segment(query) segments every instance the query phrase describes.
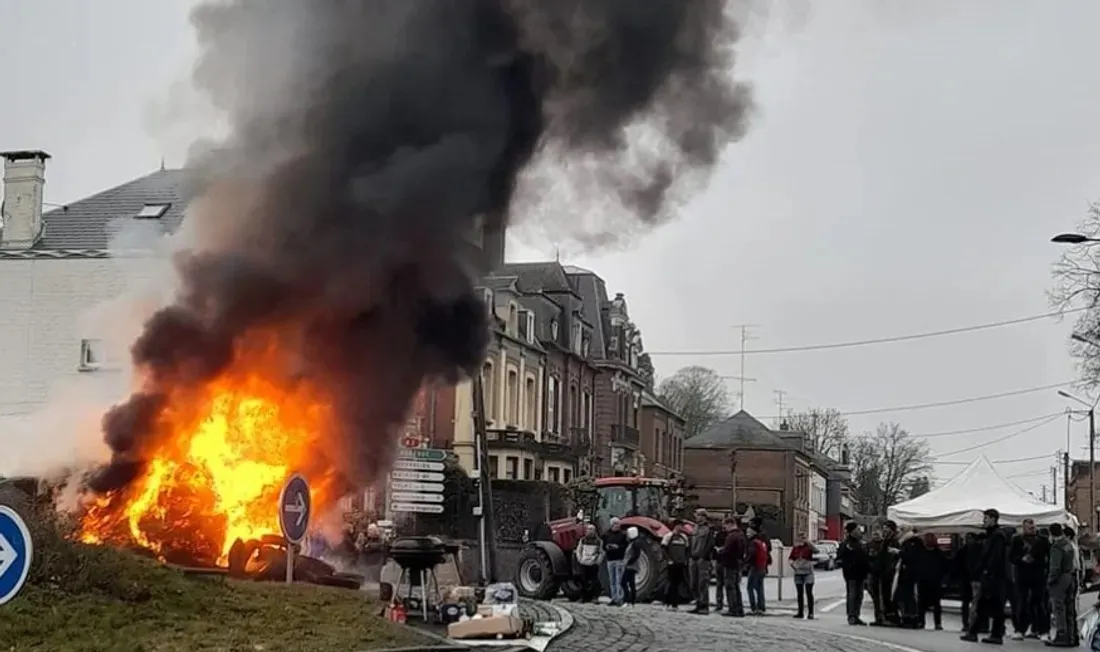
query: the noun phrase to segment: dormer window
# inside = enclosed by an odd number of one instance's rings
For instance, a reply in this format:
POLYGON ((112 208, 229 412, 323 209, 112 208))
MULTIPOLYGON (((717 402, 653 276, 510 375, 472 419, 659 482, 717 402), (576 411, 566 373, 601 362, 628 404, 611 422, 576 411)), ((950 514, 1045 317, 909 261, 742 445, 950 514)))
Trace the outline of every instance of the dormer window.
POLYGON ((525 311, 526 337, 527 342, 531 343, 535 343, 535 314, 531 311, 525 311))
POLYGON ((150 203, 144 205, 142 209, 133 216, 137 219, 160 219, 167 211, 171 207, 171 203, 150 203))
POLYGON ((551 339, 558 342, 559 334, 559 322, 555 319, 550 321, 550 331, 551 339))
POLYGON ((488 288, 482 288, 482 297, 487 307, 487 311, 490 316, 494 314, 494 294, 492 290, 488 288))
POLYGON ((584 336, 582 340, 581 349, 581 355, 586 358, 589 357, 590 351, 590 339, 588 336, 584 336))
POLYGON ((582 327, 579 321, 575 321, 573 324, 570 346, 575 353, 580 354, 581 352, 582 327))

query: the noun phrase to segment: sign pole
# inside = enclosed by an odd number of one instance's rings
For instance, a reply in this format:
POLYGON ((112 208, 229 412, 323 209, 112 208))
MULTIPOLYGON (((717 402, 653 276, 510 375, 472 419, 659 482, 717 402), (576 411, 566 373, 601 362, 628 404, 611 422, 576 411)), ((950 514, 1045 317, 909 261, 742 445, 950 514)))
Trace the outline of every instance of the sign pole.
POLYGON ((288 540, 286 543, 287 544, 286 565, 286 573, 285 580, 286 584, 293 584, 294 554, 295 556, 294 548, 294 544, 288 540))
POLYGON ((281 530, 286 543, 286 584, 293 584, 294 568, 295 546, 301 544, 309 530, 312 507, 311 491, 307 481, 300 475, 295 473, 289 477, 283 487, 279 497, 278 517, 281 530))

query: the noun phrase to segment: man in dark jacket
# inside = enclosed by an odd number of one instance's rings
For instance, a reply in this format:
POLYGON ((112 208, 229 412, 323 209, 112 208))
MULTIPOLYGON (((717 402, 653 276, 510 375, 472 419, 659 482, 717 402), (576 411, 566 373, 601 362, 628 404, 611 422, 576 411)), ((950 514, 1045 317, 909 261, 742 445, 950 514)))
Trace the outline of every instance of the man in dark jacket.
POLYGON ((724 592, 726 568, 722 563, 718 556, 724 546, 728 533, 728 525, 729 519, 723 522, 721 527, 714 527, 714 553, 712 566, 715 579, 715 610, 720 613, 723 609, 725 604, 725 590, 724 592))
POLYGON ((970 630, 961 636, 961 640, 974 642, 978 640, 978 624, 986 616, 991 622, 990 633, 982 642, 994 644, 1002 644, 1005 631, 1005 610, 1006 598, 1009 542, 999 523, 999 511, 991 508, 983 513, 983 524, 986 534, 981 555, 979 574, 978 618, 972 619, 970 630))
POLYGON ((1072 601, 1076 600, 1073 590, 1075 552, 1069 539, 1065 536, 1063 527, 1057 523, 1050 526, 1051 544, 1049 555, 1049 568, 1045 578, 1049 591, 1052 607, 1052 626, 1055 635, 1045 644, 1054 647, 1073 647, 1075 638, 1072 631, 1076 624, 1072 617, 1072 601))
POLYGON ((689 582, 695 602, 693 613, 705 614, 709 612, 709 601, 712 558, 714 554, 714 537, 707 511, 700 509, 695 512, 696 527, 691 536, 690 551, 689 582))
POLYGON ((936 630, 942 630, 942 606, 941 602, 943 583, 947 568, 947 562, 943 551, 939 547, 937 537, 931 533, 926 533, 923 538, 924 545, 918 571, 917 590, 919 601, 919 628, 925 628, 927 613, 931 610, 933 617, 933 625, 936 630))
POLYGON ((882 527, 882 539, 880 544, 876 549, 871 563, 873 568, 872 575, 877 584, 878 601, 880 613, 876 613, 876 624, 887 624, 896 625, 900 624, 897 605, 895 598, 895 581, 900 548, 897 525, 891 520, 887 520, 882 527))
POLYGON ((899 540, 899 553, 895 599, 898 607, 901 626, 912 628, 918 627, 921 619, 918 613, 917 588, 921 575, 921 566, 924 559, 924 543, 915 528, 904 534, 899 540))
POLYGON ((847 617, 849 625, 863 625, 867 624, 860 618, 862 608, 864 591, 869 569, 869 559, 867 551, 862 539, 862 530, 857 522, 849 522, 846 526, 846 538, 838 545, 837 556, 837 561, 841 568, 846 587, 846 597, 847 617))
POLYGON ((744 612, 741 585, 742 570, 747 552, 747 542, 735 519, 727 518, 724 524, 725 535, 723 545, 718 554, 718 564, 722 571, 722 582, 719 586, 719 595, 724 591, 729 610, 724 614, 733 617, 744 617, 744 612))
POLYGON ((1049 551, 1049 543, 1039 535, 1033 519, 1024 519, 1020 532, 1011 539, 1009 558, 1014 568, 1016 597, 1013 615, 1014 639, 1021 640, 1026 637, 1036 639, 1047 632, 1041 628, 1044 619, 1045 580, 1049 551))

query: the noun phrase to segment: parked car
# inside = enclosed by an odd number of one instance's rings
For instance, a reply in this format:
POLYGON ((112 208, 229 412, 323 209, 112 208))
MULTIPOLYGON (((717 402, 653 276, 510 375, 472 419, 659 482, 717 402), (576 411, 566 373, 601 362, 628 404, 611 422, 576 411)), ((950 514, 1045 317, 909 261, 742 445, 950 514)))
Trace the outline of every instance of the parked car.
POLYGON ((837 567, 837 558, 838 544, 833 541, 820 541, 813 544, 815 550, 814 557, 814 564, 816 568, 822 568, 826 570, 832 570, 837 567))

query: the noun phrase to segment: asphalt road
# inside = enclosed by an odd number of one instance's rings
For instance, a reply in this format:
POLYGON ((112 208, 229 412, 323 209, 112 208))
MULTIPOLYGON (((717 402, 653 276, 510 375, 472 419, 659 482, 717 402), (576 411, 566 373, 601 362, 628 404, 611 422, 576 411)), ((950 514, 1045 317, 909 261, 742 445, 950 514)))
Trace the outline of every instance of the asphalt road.
MULTIPOLYGON (((961 622, 957 603, 947 603, 943 630, 908 630, 873 627, 855 627, 847 625, 843 597, 843 582, 838 573, 820 573, 817 579, 818 611, 816 620, 796 620, 792 616, 793 585, 784 587, 783 603, 772 602, 776 607, 768 617, 727 618, 714 613, 708 615, 692 615, 686 610, 668 611, 657 605, 615 608, 607 604, 576 604, 561 600, 554 603, 573 614, 573 627, 549 644, 548 652, 682 652, 686 650, 710 650, 733 649, 755 652, 832 652, 968 652, 989 649, 987 645, 959 641, 961 622)), ((1034 651, 1048 649, 1040 642, 1006 640, 1003 648, 1034 651)), ((1080 611, 1082 615, 1098 599, 1095 593, 1082 596, 1080 611)), ((779 591, 774 578, 765 587, 769 599, 779 591)), ((864 599, 864 620, 871 620, 870 599, 864 599)))

